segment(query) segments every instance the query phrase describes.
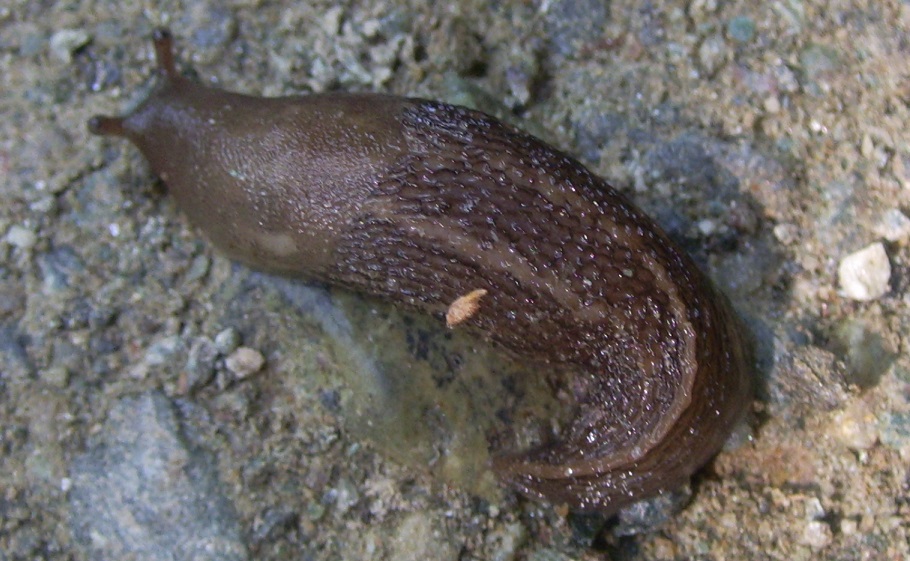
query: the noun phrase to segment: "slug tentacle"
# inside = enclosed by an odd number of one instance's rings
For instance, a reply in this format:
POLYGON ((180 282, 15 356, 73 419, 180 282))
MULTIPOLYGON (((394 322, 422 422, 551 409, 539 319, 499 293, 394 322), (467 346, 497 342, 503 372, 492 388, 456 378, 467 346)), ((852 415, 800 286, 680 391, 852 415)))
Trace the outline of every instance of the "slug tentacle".
MULTIPOLYGON (((161 87, 180 78, 179 74, 176 68, 175 59, 173 51, 173 37, 169 30, 158 28, 153 33, 153 42, 155 53, 158 78, 164 82, 157 87, 161 87)), ((88 129, 92 134, 106 136, 117 136, 124 137, 128 136, 124 117, 97 115, 88 120, 88 129)))
POLYGON ((474 327, 514 353, 539 359, 567 377, 576 405, 574 420, 554 442, 523 454, 499 451, 492 467, 502 480, 527 495, 583 509, 611 513, 626 504, 680 484, 719 450, 749 401, 749 348, 728 302, 667 235, 629 201, 577 161, 532 136, 477 111, 429 101, 368 94, 342 94, 260 99, 208 88, 177 76, 169 33, 156 32, 154 46, 163 83, 133 113, 123 118, 93 117, 88 126, 94 134, 126 136, 138 146, 193 222, 230 256, 252 266, 327 281, 443 316, 449 311, 457 324, 474 327))
POLYGON ((156 57, 156 61, 159 75, 167 79, 175 79, 179 77, 175 62, 173 47, 173 37, 170 31, 162 28, 157 28, 153 33, 153 43, 156 57))
POLYGON ((107 136, 126 136, 123 126, 123 119, 119 117, 96 115, 89 119, 88 124, 88 130, 93 134, 107 136))

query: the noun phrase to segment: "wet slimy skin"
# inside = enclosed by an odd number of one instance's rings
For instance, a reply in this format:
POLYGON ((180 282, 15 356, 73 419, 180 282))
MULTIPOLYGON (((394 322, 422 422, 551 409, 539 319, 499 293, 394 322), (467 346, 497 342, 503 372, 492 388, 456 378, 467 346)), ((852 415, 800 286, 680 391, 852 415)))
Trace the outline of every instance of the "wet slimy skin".
POLYGON ((574 419, 544 447, 518 453, 498 452, 491 467, 502 481, 526 495, 583 510, 612 513, 624 505, 675 487, 716 454, 749 402, 749 348, 728 302, 656 224, 600 178, 573 159, 536 138, 480 112, 431 101, 372 94, 328 94, 263 99, 209 88, 177 74, 169 32, 154 34, 160 83, 138 109, 123 117, 96 116, 88 122, 92 133, 125 137, 139 148, 188 217, 225 254, 252 267, 332 283, 443 317, 449 308, 458 309, 458 327, 469 326, 547 372, 559 372, 575 399, 574 419))

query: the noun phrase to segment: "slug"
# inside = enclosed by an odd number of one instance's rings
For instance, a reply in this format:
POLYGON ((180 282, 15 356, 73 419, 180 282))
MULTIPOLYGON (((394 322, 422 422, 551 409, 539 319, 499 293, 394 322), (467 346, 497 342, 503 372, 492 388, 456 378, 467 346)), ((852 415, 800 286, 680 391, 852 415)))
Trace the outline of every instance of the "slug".
POLYGON ((139 149, 189 218, 224 254, 251 267, 335 284, 444 317, 451 306, 460 326, 470 326, 504 348, 563 376, 575 399, 572 422, 537 450, 495 454, 491 467, 502 482, 529 497, 565 505, 574 510, 613 514, 624 505, 677 487, 718 452, 750 401, 750 364, 748 341, 729 303, 659 227, 618 192, 571 157, 536 138, 483 113, 438 102, 374 94, 324 94, 263 99, 209 88, 183 77, 176 69, 170 33, 159 29, 154 37, 159 79, 154 91, 134 111, 123 117, 94 116, 87 125, 93 134, 125 137, 139 149))

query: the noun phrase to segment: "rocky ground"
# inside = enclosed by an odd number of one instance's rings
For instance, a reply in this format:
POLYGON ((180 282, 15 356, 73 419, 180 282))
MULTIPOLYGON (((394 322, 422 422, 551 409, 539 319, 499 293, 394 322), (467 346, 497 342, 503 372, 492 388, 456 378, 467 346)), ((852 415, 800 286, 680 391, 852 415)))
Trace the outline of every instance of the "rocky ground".
POLYGON ((559 561, 577 559, 905 559, 910 557, 910 276, 910 134, 910 2, 790 0, 771 2, 574 0, 441 3, 431 8, 420 2, 165 2, 156 7, 87 0, 54 3, 15 1, 0 6, 0 198, 0 559, 396 559, 559 561), (730 296, 758 338, 758 393, 749 425, 692 484, 692 497, 677 515, 610 522, 523 500, 499 489, 486 470, 485 415, 499 399, 489 380, 534 366, 499 364, 494 350, 434 328, 433 322, 328 289, 251 272, 218 255, 187 223, 131 145, 88 136, 84 121, 94 113, 118 113, 141 99, 152 78, 151 30, 164 24, 174 30, 181 66, 224 88, 265 95, 341 90, 380 91, 439 99, 483 109, 533 132, 578 157, 634 199, 692 254, 730 296))

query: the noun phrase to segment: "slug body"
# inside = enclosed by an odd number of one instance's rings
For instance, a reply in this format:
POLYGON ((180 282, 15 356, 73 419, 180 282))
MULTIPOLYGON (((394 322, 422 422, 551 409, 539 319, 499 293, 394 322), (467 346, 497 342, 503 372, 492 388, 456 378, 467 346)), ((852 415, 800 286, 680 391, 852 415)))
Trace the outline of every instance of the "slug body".
POLYGON ((529 135, 482 113, 440 103, 380 95, 335 94, 262 99, 208 88, 180 76, 175 70, 169 33, 159 31, 154 37, 161 81, 147 100, 126 117, 94 117, 88 125, 94 134, 125 136, 140 149, 187 215, 225 254, 250 266, 333 283, 442 316, 453 302, 473 293, 483 295, 462 321, 511 351, 538 361, 542 369, 567 372, 577 402, 574 420, 548 445, 525 453, 497 455, 492 467, 503 481, 529 496, 569 505, 573 509, 613 513, 622 506, 679 485, 719 450, 749 401, 749 353, 738 322, 725 298, 649 218, 577 161, 529 135))

